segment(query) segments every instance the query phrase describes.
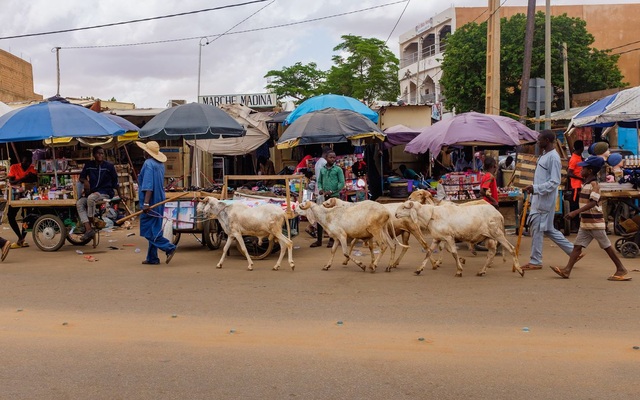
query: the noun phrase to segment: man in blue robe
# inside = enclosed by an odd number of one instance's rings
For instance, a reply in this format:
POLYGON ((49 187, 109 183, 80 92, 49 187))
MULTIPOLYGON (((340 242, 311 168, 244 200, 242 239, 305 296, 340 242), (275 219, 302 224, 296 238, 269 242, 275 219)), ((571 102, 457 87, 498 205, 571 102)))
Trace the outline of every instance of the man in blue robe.
POLYGON ((163 163, 168 159, 160 150, 159 144, 153 140, 147 143, 136 142, 137 145, 144 150, 146 159, 138 176, 138 181, 139 185, 138 189, 139 199, 143 213, 140 219, 140 235, 147 239, 149 243, 146 259, 141 264, 147 264, 156 265, 160 263, 158 255, 158 248, 166 253, 166 263, 169 263, 178 248, 163 236, 163 216, 164 206, 160 205, 151 209, 150 207, 165 200, 164 182, 165 168, 163 163))

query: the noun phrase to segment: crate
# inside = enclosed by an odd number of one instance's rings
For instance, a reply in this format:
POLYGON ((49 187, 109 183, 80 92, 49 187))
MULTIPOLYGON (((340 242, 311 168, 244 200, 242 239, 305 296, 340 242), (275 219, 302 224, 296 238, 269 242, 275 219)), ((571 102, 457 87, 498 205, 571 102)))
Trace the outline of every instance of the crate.
MULTIPOLYGON (((537 156, 530 154, 521 153, 517 154, 515 176, 512 186, 523 188, 530 185, 533 185, 533 180, 538 158, 537 156)), ((566 187, 568 160, 561 160, 562 165, 561 172, 561 179, 560 188, 566 187)))
POLYGON ((635 216, 632 218, 626 219, 620 222, 620 226, 624 229, 626 233, 630 233, 637 232, 640 228, 640 216, 635 216))

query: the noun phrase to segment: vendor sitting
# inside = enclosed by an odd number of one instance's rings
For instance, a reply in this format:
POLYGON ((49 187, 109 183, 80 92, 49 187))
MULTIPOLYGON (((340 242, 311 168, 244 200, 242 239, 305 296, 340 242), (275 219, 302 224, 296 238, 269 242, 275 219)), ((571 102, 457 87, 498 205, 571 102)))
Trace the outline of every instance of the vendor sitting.
MULTIPOLYGON (((32 163, 32 154, 30 151, 26 151, 22 154, 20 163, 18 163, 11 165, 8 176, 9 184, 13 186, 18 186, 24 183, 33 183, 37 181, 37 173, 32 163)), ((18 238, 18 241, 12 244, 10 248, 15 248, 28 247, 28 243, 24 241, 26 234, 26 232, 21 231, 16 219, 18 213, 21 208, 10 206, 7 215, 10 226, 18 238)))
POLYGON ((399 168, 403 178, 412 180, 415 179, 419 179, 418 175, 413 169, 407 168, 405 164, 403 164, 399 166, 399 168))
POLYGON ((117 191, 118 183, 118 176, 116 171, 114 165, 104 160, 105 155, 103 147, 97 146, 92 151, 94 159, 85 163, 79 179, 83 186, 83 190, 81 196, 76 203, 76 207, 81 221, 85 228, 85 232, 81 239, 82 240, 92 239, 96 232, 93 229, 93 218, 95 214, 96 202, 103 199, 111 199, 117 191))

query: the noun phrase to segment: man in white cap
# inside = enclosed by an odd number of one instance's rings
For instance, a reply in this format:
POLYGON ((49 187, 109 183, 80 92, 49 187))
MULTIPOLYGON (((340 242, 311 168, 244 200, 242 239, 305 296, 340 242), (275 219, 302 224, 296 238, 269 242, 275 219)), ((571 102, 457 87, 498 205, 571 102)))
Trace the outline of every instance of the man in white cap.
POLYGON ((155 141, 151 141, 147 143, 137 142, 135 143, 145 151, 146 159, 138 176, 138 183, 139 199, 143 213, 140 219, 140 234, 148 240, 149 244, 146 258, 141 264, 157 265, 161 262, 158 256, 158 248, 166 253, 166 263, 169 263, 178 248, 163 236, 163 216, 164 206, 162 205, 150 209, 151 206, 165 200, 164 182, 165 168, 163 163, 168 159, 160 150, 159 144, 155 141))

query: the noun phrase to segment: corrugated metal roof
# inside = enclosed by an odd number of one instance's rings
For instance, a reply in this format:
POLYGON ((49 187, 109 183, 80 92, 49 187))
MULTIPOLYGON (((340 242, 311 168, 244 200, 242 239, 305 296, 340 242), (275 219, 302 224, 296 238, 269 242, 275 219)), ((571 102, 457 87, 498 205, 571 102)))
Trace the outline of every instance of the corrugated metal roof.
POLYGON ((141 108, 139 109, 113 109, 106 111, 108 112, 122 117, 127 116, 141 116, 139 117, 148 116, 156 116, 167 108, 141 108))

